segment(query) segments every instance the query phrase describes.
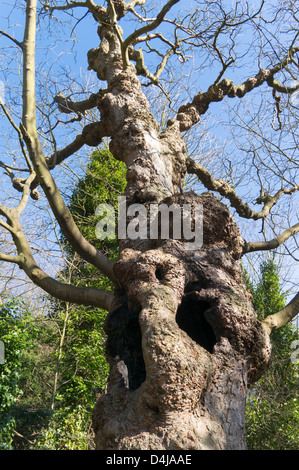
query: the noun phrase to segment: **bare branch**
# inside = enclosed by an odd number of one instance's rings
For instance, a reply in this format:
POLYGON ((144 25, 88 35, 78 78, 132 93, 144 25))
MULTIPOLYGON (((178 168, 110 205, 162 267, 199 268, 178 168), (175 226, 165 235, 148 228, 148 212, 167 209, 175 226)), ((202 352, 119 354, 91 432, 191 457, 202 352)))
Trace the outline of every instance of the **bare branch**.
MULTIPOLYGON (((14 259, 20 267, 35 284, 44 290, 44 291, 58 299, 79 304, 100 307, 109 310, 114 296, 110 292, 95 288, 89 287, 78 287, 68 284, 61 283, 48 275, 38 266, 34 259, 26 238, 22 230, 21 224, 15 220, 16 231, 12 234, 19 256, 14 259)), ((6 260, 9 261, 8 256, 6 260)))
POLYGON ((289 303, 285 308, 278 312, 265 318, 262 322, 262 324, 266 331, 270 334, 276 330, 286 325, 294 319, 299 312, 299 292, 289 303))
POLYGON ((63 11, 71 9, 78 7, 85 7, 93 9, 97 7, 97 6, 92 0, 80 1, 72 1, 66 0, 66 4, 62 5, 50 5, 48 0, 43 1, 45 2, 41 2, 45 10, 50 10, 48 11, 53 12, 55 10, 63 10, 63 11))
POLYGON ((267 80, 267 84, 271 87, 276 91, 281 93, 290 94, 294 93, 295 91, 299 90, 299 85, 289 86, 282 85, 279 81, 275 80, 273 76, 267 80))
POLYGON ((66 11, 71 10, 77 7, 86 7, 93 15, 96 21, 100 21, 103 16, 106 12, 106 10, 103 6, 95 4, 93 0, 79 1, 72 1, 66 0, 66 3, 62 5, 50 4, 49 0, 45 0, 40 2, 46 12, 49 11, 51 15, 55 10, 66 11))
POLYGON ((186 131, 200 120, 200 116, 206 113, 209 107, 212 102, 218 102, 223 100, 225 96, 232 98, 237 97, 241 98, 251 91, 255 88, 260 86, 266 82, 272 84, 269 86, 275 86, 273 77, 278 72, 287 66, 294 54, 299 51, 299 47, 291 49, 291 50, 286 58, 277 65, 271 69, 261 69, 255 77, 248 78, 245 82, 240 85, 234 85, 232 80, 227 79, 223 79, 220 83, 210 86, 207 92, 201 92, 195 96, 192 102, 181 106, 178 112, 177 119, 180 123, 180 131, 186 131))
POLYGON ((134 8, 135 8, 135 6, 139 5, 143 5, 145 4, 147 0, 131 0, 128 2, 126 2, 126 10, 130 10, 134 8))
POLYGON ((24 209, 26 205, 28 200, 32 182, 35 180, 36 176, 34 170, 25 182, 22 197, 22 198, 16 209, 16 212, 19 216, 24 209))
MULTIPOLYGON (((29 157, 26 151, 25 145, 23 139, 22 133, 20 129, 15 123, 11 115, 4 104, 2 99, 0 95, 0 106, 7 118, 12 127, 15 129, 18 135, 20 145, 22 152, 24 156, 29 169, 32 171, 32 165, 30 161, 29 157)), ((3 166, 3 165, 4 164, 0 165, 3 166)), ((8 168, 7 166, 6 169, 8 168)))
MULTIPOLYGON (((164 19, 165 16, 171 8, 174 5, 180 1, 181 0, 169 0, 164 6, 160 12, 154 20, 141 28, 136 30, 130 35, 127 37, 123 43, 123 50, 126 55, 128 54, 128 47, 141 35, 153 30, 158 26, 161 24, 164 19)), ((129 62, 129 59, 127 55, 127 59, 129 62)))
MULTIPOLYGON (((11 263, 14 263, 20 265, 22 261, 22 257, 20 256, 15 256, 2 253, 0 253, 0 260, 3 261, 11 263)), ((1 222, 0 224, 2 225, 1 222)))
POLYGON ((80 113, 84 114, 88 110, 95 108, 97 106, 99 98, 101 98, 108 90, 101 90, 97 93, 90 94, 90 97, 85 100, 78 102, 73 101, 69 98, 64 96, 60 93, 54 97, 54 102, 58 104, 58 108, 60 112, 64 113, 69 114, 73 112, 76 113, 80 113))
POLYGON ((283 194, 291 194, 299 189, 299 185, 293 187, 289 189, 280 189, 274 196, 268 195, 263 198, 264 207, 260 212, 252 210, 248 204, 243 202, 241 198, 236 193, 234 189, 224 180, 215 179, 206 168, 189 158, 186 160, 187 166, 187 170, 189 174, 196 174, 201 182, 207 189, 218 192, 218 193, 226 198, 230 201, 232 207, 236 209, 237 213, 244 218, 256 220, 267 217, 271 209, 283 194))
POLYGON ((4 31, 2 30, 0 30, 0 35, 2 35, 6 37, 12 41, 19 47, 22 49, 23 49, 23 43, 18 41, 18 40, 13 37, 4 31))
POLYGON ((103 138, 109 135, 104 126, 101 122, 95 122, 89 124, 84 127, 82 133, 76 136, 73 142, 68 145, 64 148, 55 152, 51 157, 46 159, 47 163, 49 169, 52 169, 56 166, 79 150, 85 144, 92 147, 96 147, 101 143, 103 138))
POLYGON ((299 232, 299 223, 298 223, 293 226, 289 228, 273 239, 269 241, 259 242, 246 242, 246 244, 243 250, 243 254, 246 254, 251 252, 267 250, 272 250, 283 244, 285 242, 292 236, 299 232))

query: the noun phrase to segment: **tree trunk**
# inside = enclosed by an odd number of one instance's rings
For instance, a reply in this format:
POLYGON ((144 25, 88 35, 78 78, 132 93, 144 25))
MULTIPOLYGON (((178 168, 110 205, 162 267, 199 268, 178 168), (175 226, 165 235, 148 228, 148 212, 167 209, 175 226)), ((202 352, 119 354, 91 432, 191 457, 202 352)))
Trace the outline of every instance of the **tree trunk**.
POLYGON ((102 120, 111 139, 110 148, 115 158, 125 161, 127 168, 126 204, 140 203, 149 211, 150 204, 183 205, 188 204, 194 208, 203 205, 203 243, 200 249, 187 250, 184 238, 133 239, 129 237, 120 240, 120 256, 115 265, 115 275, 119 283, 115 293, 115 303, 106 320, 107 354, 110 365, 110 377, 107 391, 99 400, 95 408, 93 419, 97 449, 170 449, 245 449, 244 411, 247 386, 259 378, 267 366, 270 354, 270 339, 258 321, 243 283, 239 261, 244 243, 237 226, 226 207, 210 193, 201 194, 177 192, 186 170, 186 151, 177 119, 169 121, 166 130, 159 134, 159 128, 151 112, 132 63, 124 70, 118 37, 110 26, 100 26, 101 46, 89 52, 89 66, 97 72, 100 79, 108 82, 109 91, 99 102, 102 120))

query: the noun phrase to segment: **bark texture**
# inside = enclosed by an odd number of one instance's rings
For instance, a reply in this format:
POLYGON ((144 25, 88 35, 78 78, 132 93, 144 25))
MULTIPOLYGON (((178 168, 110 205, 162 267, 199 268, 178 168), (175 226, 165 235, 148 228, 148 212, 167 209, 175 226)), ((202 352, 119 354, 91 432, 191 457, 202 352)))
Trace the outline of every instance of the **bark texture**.
POLYGON ((94 415, 97 449, 245 449, 244 409, 247 386, 259 378, 267 366, 270 354, 269 338, 258 321, 251 305, 250 298, 243 285, 240 265, 236 260, 242 249, 243 242, 236 225, 226 208, 209 193, 199 196, 192 194, 173 196, 174 200, 202 203, 204 207, 204 246, 197 252, 186 252, 182 241, 159 241, 156 246, 144 251, 130 248, 123 250, 116 267, 116 274, 123 287, 118 298, 120 305, 111 311, 106 320, 106 329, 108 336, 107 349, 111 372, 108 390, 98 401, 94 415))
POLYGON ((127 167, 127 204, 141 203, 147 207, 152 203, 203 205, 203 247, 197 251, 186 251, 183 239, 131 240, 120 240, 120 255, 114 270, 118 284, 113 307, 106 319, 107 353, 111 369, 108 390, 99 400, 95 408, 93 419, 97 449, 241 449, 245 448, 244 431, 244 410, 247 385, 259 378, 269 362, 270 345, 268 336, 258 321, 243 283, 239 261, 245 245, 237 226, 226 207, 210 194, 178 193, 178 186, 186 171, 185 145, 180 135, 180 121, 169 120, 166 130, 161 133, 151 112, 132 64, 123 69, 120 41, 112 27, 105 25, 99 28, 100 46, 89 52, 89 66, 97 72, 99 78, 108 82, 108 92, 98 100, 102 124, 106 134, 111 136, 110 148, 115 158, 124 161, 127 167))

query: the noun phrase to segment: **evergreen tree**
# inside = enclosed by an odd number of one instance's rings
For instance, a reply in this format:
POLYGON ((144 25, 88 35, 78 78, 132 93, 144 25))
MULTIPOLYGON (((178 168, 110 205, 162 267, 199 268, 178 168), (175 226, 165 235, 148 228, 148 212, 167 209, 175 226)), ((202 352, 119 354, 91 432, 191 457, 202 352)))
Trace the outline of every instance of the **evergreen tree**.
MULTIPOLYGON (((298 333, 291 323, 272 333, 272 363, 270 368, 264 376, 249 390, 246 410, 247 432, 247 444, 249 449, 256 450, 260 449, 271 450, 299 450, 299 404, 297 399, 298 393, 298 366, 291 361, 292 345, 293 341, 298 340, 298 333)), ((286 296, 282 289, 280 281, 278 268, 272 259, 262 263, 260 269, 261 275, 260 280, 255 287, 245 274, 247 284, 253 295, 253 303, 260 320, 284 307, 286 303, 286 296)))

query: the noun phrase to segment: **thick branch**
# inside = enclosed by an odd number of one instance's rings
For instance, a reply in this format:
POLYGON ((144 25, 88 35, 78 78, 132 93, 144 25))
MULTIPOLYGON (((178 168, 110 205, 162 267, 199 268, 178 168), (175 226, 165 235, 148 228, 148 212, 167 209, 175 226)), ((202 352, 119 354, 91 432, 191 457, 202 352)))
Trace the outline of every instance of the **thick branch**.
POLYGON ((267 81, 268 85, 274 89, 276 91, 280 93, 291 94, 298 90, 299 90, 299 84, 292 86, 286 86, 281 84, 281 83, 274 79, 273 75, 272 77, 271 76, 267 81))
POLYGON ((131 0, 127 2, 126 3, 126 10, 131 10, 131 9, 135 8, 136 5, 143 5, 145 4, 147 0, 131 0))
POLYGON ((299 292, 284 309, 272 315, 270 315, 263 320, 262 324, 268 333, 269 334, 291 322, 299 312, 299 292))
POLYGON ((113 296, 110 292, 90 287, 77 287, 72 285, 59 282, 45 273, 37 264, 35 261, 25 236, 18 221, 18 229, 15 234, 12 235, 19 254, 17 263, 20 267, 34 283, 55 298, 65 301, 79 304, 103 308, 109 311, 113 297, 113 296))
POLYGON ((53 168, 82 148, 85 144, 92 147, 95 147, 101 144, 103 138, 109 135, 104 126, 101 122, 97 122, 88 124, 84 127, 81 134, 77 135, 73 142, 72 142, 64 148, 55 152, 51 157, 46 159, 49 168, 52 169, 53 168))
POLYGON ((244 248, 243 253, 244 254, 257 251, 270 250, 276 249, 277 247, 281 245, 285 242, 292 236, 299 232, 299 223, 298 223, 283 232, 278 236, 271 240, 262 242, 246 242, 246 244, 244 248))
MULTIPOLYGON (((237 97, 241 98, 251 91, 255 88, 260 86, 265 82, 270 83, 270 86, 274 86, 274 75, 287 66, 294 54, 299 51, 299 47, 291 49, 288 55, 282 62, 271 69, 261 69, 255 77, 248 78, 245 82, 240 85, 234 85, 232 80, 227 79, 223 79, 220 83, 212 85, 206 92, 201 92, 195 96, 192 102, 181 106, 178 112, 177 119, 180 123, 180 131, 186 131, 200 120, 200 116, 206 113, 209 107, 212 102, 218 102, 223 100, 225 96, 232 98, 237 97)), ((286 87, 284 87, 285 91, 286 93, 286 87)), ((290 92, 294 91, 292 88, 290 92)))
POLYGON ((77 113, 81 113, 83 114, 88 110, 95 108, 97 106, 99 98, 105 94, 107 90, 101 90, 97 93, 92 93, 86 100, 78 101, 80 102, 75 102, 59 93, 59 94, 55 96, 54 101, 58 104, 58 108, 60 112, 68 114, 73 112, 77 113))
POLYGON ((297 190, 299 190, 299 186, 295 186, 289 189, 281 189, 273 196, 267 196, 264 201, 264 206, 262 210, 258 212, 251 209, 249 205, 243 202, 241 198, 236 193, 234 189, 224 180, 214 179, 207 169, 202 166, 198 163, 187 157, 187 170, 189 174, 196 174, 204 186, 211 191, 215 191, 230 201, 231 205, 241 217, 256 220, 267 217, 271 209, 283 194, 291 194, 297 190))
POLYGON ((11 263, 14 263, 19 265, 22 261, 22 257, 20 256, 15 256, 2 253, 0 253, 0 260, 3 261, 11 263))

